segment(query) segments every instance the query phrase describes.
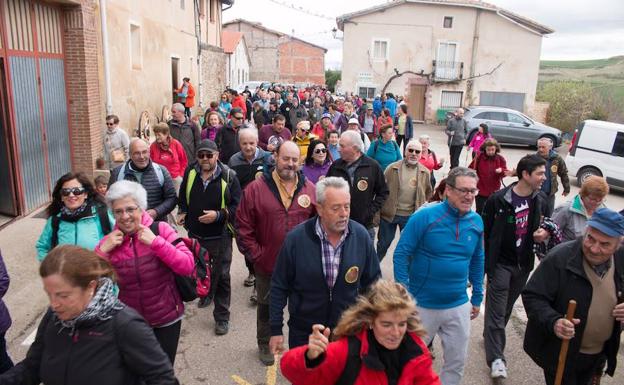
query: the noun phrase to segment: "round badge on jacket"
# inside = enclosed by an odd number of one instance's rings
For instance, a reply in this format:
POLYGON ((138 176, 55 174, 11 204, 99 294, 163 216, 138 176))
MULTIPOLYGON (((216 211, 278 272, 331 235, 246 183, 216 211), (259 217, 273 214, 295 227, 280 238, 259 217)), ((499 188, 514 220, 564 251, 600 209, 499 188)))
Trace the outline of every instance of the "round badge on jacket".
POLYGON ((363 191, 365 191, 368 187, 368 182, 365 180, 360 180, 359 182, 358 180, 357 186, 358 190, 363 191))
POLYGON ((355 283, 357 280, 359 276, 359 267, 357 266, 351 266, 347 271, 345 275, 345 281, 350 284, 355 283))
POLYGON ((254 179, 258 179, 262 177, 263 173, 263 171, 259 171, 255 173, 254 179))
POLYGON ((310 197, 306 194, 303 194, 298 197, 297 201, 300 206, 304 208, 308 208, 310 205, 311 201, 310 197))
POLYGON ((553 173, 557 173, 558 169, 558 166, 556 165, 552 165, 551 168, 551 172, 553 173))
POLYGON ((415 177, 411 178, 409 182, 411 187, 416 187, 417 185, 417 179, 418 178, 415 177))

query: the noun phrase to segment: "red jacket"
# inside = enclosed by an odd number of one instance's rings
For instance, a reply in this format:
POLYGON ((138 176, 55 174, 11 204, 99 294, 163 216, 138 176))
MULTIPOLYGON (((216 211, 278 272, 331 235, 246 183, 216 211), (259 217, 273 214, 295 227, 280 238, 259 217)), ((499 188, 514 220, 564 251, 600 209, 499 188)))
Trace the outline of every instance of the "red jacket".
POLYGON ((477 156, 474 158, 469 167, 477 171, 478 179, 477 187, 479 191, 478 196, 488 197, 493 193, 499 190, 501 186, 501 180, 505 177, 504 172, 507 171, 506 160, 499 154, 497 154, 493 157, 486 156, 483 152, 479 152, 477 156), (495 173, 496 168, 501 168, 501 173, 495 173))
MULTIPOLYGON (((321 363, 311 369, 306 366, 305 354, 307 350, 307 344, 290 350, 285 353, 280 363, 282 374, 294 385, 335 384, 343 372, 350 369, 346 367, 348 352, 348 338, 344 337, 335 342, 330 343, 321 363)), ((416 334, 408 332, 399 348, 405 350, 405 355, 400 358, 406 359, 398 381, 398 385, 440 385, 441 383, 437 374, 433 371, 431 356, 425 344, 416 334)), ((363 329, 356 337, 361 341, 360 356, 362 360, 361 367, 354 385, 387 385, 388 381, 383 365, 376 354, 369 352, 368 334, 367 329, 363 329)))
POLYGON ((299 180, 290 209, 286 210, 281 201, 277 187, 270 173, 265 173, 259 178, 247 185, 243 192, 243 196, 237 210, 236 218, 237 230, 237 244, 242 254, 254 263, 254 269, 266 275, 271 275, 279 252, 287 233, 293 228, 316 214, 315 205, 315 186, 300 173, 299 180))
MULTIPOLYGON (((194 100, 195 98, 195 91, 193 86, 189 83, 187 91, 187 95, 184 104, 185 107, 190 108, 194 106, 195 104, 194 100)), ((174 91, 178 93, 182 92, 184 86, 182 84, 182 86, 174 91)))
POLYGON ((247 115, 247 110, 246 103, 243 97, 239 95, 233 99, 231 105, 232 103, 232 108, 238 108, 242 109, 243 113, 243 117, 247 115))
POLYGON ((172 179, 182 176, 187 166, 188 162, 185 150, 184 149, 180 142, 172 137, 170 137, 169 150, 163 150, 161 146, 157 142, 153 142, 150 146, 150 156, 151 160, 165 167, 171 175, 172 179))

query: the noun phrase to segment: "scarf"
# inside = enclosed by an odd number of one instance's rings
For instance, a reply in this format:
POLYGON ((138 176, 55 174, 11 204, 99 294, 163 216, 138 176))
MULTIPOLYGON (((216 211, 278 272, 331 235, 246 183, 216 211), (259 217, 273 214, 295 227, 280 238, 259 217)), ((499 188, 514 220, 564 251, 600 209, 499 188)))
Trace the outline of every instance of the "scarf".
POLYGON ((548 239, 543 242, 539 243, 535 242, 533 245, 533 251, 540 261, 544 258, 550 249, 551 249, 562 241, 562 234, 558 226, 550 217, 545 217, 539 227, 548 231, 550 235, 548 239))
POLYGON ((70 330, 69 335, 73 336, 76 328, 82 326, 90 326, 110 319, 120 310, 125 306, 119 301, 114 292, 114 286, 113 281, 109 278, 104 277, 98 280, 98 287, 93 297, 87 306, 80 315, 70 320, 61 320, 56 317, 55 324, 60 325, 59 335, 66 328, 70 330))
POLYGON ((90 201, 87 199, 81 206, 73 210, 69 209, 67 206, 63 205, 60 211, 62 221, 75 222, 87 215, 90 214, 91 210, 87 210, 87 208, 90 208, 90 201))

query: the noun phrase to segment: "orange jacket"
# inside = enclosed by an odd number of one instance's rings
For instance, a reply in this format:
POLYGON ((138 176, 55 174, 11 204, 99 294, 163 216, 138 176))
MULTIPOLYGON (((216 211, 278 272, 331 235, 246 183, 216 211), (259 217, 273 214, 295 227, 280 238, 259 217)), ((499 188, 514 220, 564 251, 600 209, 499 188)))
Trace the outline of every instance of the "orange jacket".
MULTIPOLYGON (((194 106, 195 104, 195 100, 194 102, 195 96, 195 92, 194 88, 191 84, 189 81, 186 99, 184 103, 185 107, 190 108, 194 106)), ((182 92, 184 86, 182 85, 181 87, 175 90, 176 94, 178 94, 182 92)))

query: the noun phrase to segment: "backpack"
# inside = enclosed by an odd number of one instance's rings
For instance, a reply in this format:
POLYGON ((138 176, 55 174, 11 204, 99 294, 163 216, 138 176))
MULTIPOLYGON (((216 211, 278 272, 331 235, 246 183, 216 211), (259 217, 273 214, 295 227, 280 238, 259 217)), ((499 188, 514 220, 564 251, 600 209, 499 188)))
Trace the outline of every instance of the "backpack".
MULTIPOLYGON (((154 162, 150 162, 153 166, 160 186, 163 187, 164 183, 164 174, 162 169, 160 165, 154 162)), ((115 181, 119 181, 124 180, 125 176, 125 169, 126 165, 125 164, 120 167, 120 170, 115 181)))
MULTIPOLYGON (((194 268, 192 273, 187 276, 174 273, 176 286, 180 294, 181 298, 184 302, 190 302, 198 298, 206 298, 210 292, 211 284, 211 260, 208 251, 200 245, 199 241, 195 239, 184 237, 180 237, 172 242, 174 246, 181 242, 190 250, 193 255, 194 261, 194 268)), ((159 221, 154 221, 149 228, 157 237, 159 234, 159 221)))
MULTIPOLYGON (((379 145, 379 143, 380 139, 379 139, 375 141, 374 148, 374 152, 373 157, 376 156, 379 145)), ((393 140, 395 150, 399 149, 397 142, 393 140)))
MULTIPOLYGON (((96 205, 97 209, 96 212, 102 229, 103 235, 109 234, 112 230, 112 226, 108 217, 108 210, 106 206, 102 205, 96 205)), ((60 224, 61 218, 57 215, 51 216, 51 226, 52 230, 51 245, 51 249, 58 245, 58 235, 60 224)))

